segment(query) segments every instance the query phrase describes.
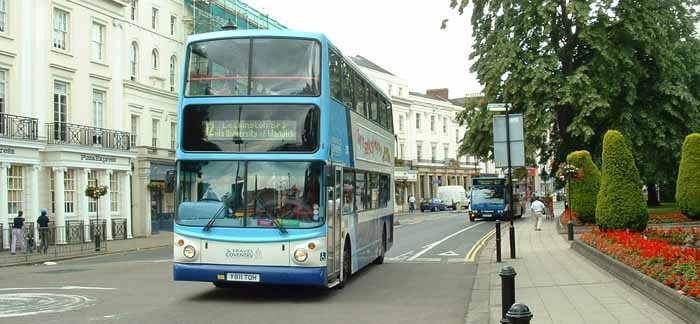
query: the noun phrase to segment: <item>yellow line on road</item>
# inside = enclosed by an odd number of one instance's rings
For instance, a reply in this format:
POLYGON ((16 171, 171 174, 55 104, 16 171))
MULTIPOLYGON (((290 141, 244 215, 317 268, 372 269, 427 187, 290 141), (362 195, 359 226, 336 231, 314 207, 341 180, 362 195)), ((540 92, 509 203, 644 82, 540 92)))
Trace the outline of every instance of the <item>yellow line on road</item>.
POLYGON ((490 238, 494 235, 495 235, 495 228, 494 228, 484 236, 478 241, 477 241, 467 254, 464 260, 466 262, 470 263, 474 263, 476 260, 476 258, 480 251, 486 244, 490 238))

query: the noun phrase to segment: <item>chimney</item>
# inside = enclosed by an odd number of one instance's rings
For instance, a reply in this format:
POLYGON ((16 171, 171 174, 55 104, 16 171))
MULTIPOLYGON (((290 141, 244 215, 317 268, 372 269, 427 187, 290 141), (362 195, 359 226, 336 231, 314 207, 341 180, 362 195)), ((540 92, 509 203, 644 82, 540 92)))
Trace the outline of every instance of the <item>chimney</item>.
POLYGON ((442 88, 440 89, 430 89, 426 91, 426 94, 442 98, 442 99, 449 100, 449 92, 448 88, 442 88))

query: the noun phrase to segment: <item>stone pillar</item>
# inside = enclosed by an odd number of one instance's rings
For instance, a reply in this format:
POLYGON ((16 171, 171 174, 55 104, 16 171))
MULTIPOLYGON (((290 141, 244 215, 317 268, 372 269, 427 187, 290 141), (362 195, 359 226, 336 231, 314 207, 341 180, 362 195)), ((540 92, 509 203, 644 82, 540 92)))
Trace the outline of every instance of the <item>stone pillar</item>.
POLYGON ((55 232, 56 234, 56 244, 66 244, 65 237, 65 187, 64 178, 67 168, 63 167, 53 167, 54 177, 54 224, 57 228, 55 232))
POLYGON ((10 163, 0 163, 0 220, 3 225, 3 246, 8 248, 10 243, 9 241, 10 225, 8 211, 8 193, 7 189, 9 185, 8 180, 7 172, 10 167, 10 163))
MULTIPOLYGON (((19 19, 22 34, 19 38, 21 55, 18 55, 19 63, 19 74, 25 76, 32 76, 32 70, 36 65, 34 54, 34 49, 33 38, 37 36, 33 28, 34 19, 19 19)), ((36 83, 33 77, 23 77, 19 79, 20 83, 17 87, 19 95, 19 106, 22 112, 16 114, 38 117, 44 109, 48 109, 48 107, 37 107, 31 103, 34 97, 33 89, 40 87, 48 87, 48 84, 40 83, 36 83)), ((20 13, 33 13, 35 1, 20 1, 14 3, 20 7, 20 13)), ((42 126, 45 120, 40 119, 38 124, 42 126)), ((45 25, 47 20, 42 20, 41 23, 45 25)), ((40 30, 48 32, 43 26, 40 30)))
POLYGON ((121 197, 120 208, 122 217, 126 218, 127 239, 133 238, 132 229, 131 197, 131 193, 130 180, 132 174, 130 171, 120 173, 120 183, 121 197))
POLYGON ((85 242, 90 242, 92 239, 92 235, 89 235, 90 231, 89 230, 90 221, 89 210, 89 203, 92 199, 92 198, 85 196, 85 190, 89 184, 89 179, 88 179, 91 169, 82 169, 80 175, 80 181, 82 190, 75 190, 78 194, 79 205, 80 211, 82 217, 78 217, 83 221, 83 229, 85 234, 83 238, 85 242))
POLYGON ((39 194, 41 191, 39 187, 39 176, 42 168, 38 165, 33 165, 30 169, 31 174, 29 179, 30 185, 30 198, 29 210, 25 212, 29 219, 35 224, 34 229, 34 236, 38 242, 38 224, 35 223, 40 214, 41 206, 39 206, 39 194))
MULTIPOLYGON (((104 219, 106 223, 106 240, 113 240, 112 234, 111 217, 111 189, 108 189, 106 194, 100 198, 100 206, 98 206, 100 215, 102 215, 102 219, 104 219)), ((100 185, 110 187, 110 177, 112 174, 112 170, 107 170, 103 172, 103 176, 99 179, 100 185)))
MULTIPOLYGON (((112 99, 111 106, 111 128, 117 130, 126 130, 128 129, 127 125, 123 122, 124 104, 124 93, 123 89, 124 71, 124 62, 127 60, 120 58, 124 55, 119 54, 116 58, 112 60, 111 69, 111 78, 112 76, 111 86, 112 90, 110 94, 112 99)), ((122 22, 114 18, 112 35, 110 35, 111 39, 112 53, 127 53, 124 49, 125 35, 122 22)), ((131 139, 125 139, 128 141, 131 139)))

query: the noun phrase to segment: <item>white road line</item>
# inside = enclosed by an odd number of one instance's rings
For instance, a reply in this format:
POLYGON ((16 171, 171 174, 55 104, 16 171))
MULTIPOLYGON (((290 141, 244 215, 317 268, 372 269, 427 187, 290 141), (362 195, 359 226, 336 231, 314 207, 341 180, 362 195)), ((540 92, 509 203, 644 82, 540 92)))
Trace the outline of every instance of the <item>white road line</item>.
POLYGON ((423 262, 439 262, 442 260, 439 258, 418 258, 412 261, 423 262))
POLYGON ((467 227, 448 236, 440 240, 428 245, 424 246, 424 249, 419 252, 410 258, 409 257, 408 261, 412 261, 419 257, 433 248, 444 242, 457 235, 470 229, 485 223, 478 223, 467 227))
POLYGON ((407 252, 392 258, 393 259, 398 260, 402 260, 407 258, 410 254, 414 253, 414 251, 412 250, 408 252, 407 252))
POLYGON ((62 287, 34 287, 12 288, 0 288, 0 291, 5 291, 26 290, 117 290, 117 288, 95 287, 70 286, 64 286, 62 287))

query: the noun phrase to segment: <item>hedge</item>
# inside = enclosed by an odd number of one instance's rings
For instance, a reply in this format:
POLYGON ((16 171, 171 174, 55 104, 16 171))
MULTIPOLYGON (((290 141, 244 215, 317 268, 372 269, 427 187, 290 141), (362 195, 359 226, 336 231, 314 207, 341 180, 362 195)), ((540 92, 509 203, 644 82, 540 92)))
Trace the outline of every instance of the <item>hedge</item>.
POLYGON ((618 131, 610 130, 604 135, 603 146, 603 165, 600 189, 598 194, 595 219, 598 226, 601 230, 626 229, 642 232, 647 226, 648 214, 639 173, 634 161, 632 153, 625 142, 623 135, 618 131))
POLYGON ((590 154, 587 150, 571 152, 567 157, 567 163, 583 170, 583 177, 570 179, 567 191, 569 195, 570 205, 573 214, 582 221, 587 223, 591 223, 595 222, 595 216, 597 200, 597 196, 600 188, 600 180, 601 174, 598 168, 593 162, 590 154))
POLYGON ((682 213, 688 215, 691 219, 700 220, 700 134, 694 133, 686 137, 683 145, 682 154, 677 181, 676 194, 676 201, 679 208, 682 213))

